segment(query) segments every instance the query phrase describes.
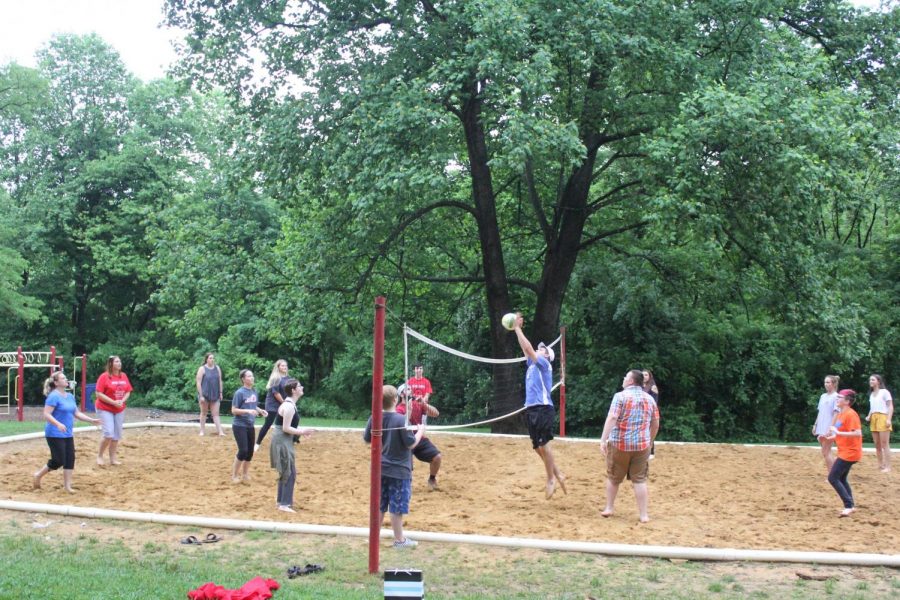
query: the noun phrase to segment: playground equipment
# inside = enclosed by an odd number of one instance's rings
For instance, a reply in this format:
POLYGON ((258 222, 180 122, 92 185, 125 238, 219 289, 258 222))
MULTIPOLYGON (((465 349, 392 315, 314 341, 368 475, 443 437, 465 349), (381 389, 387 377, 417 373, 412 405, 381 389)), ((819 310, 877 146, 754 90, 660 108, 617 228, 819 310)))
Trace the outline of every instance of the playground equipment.
MULTIPOLYGON (((0 369, 6 369, 6 390, 0 389, 0 415, 9 415, 13 400, 17 408, 17 421, 24 421, 24 368, 47 368, 50 374, 64 369, 64 357, 57 354, 55 346, 51 346, 49 352, 41 351, 24 351, 20 345, 15 352, 0 352, 0 369)), ((78 371, 80 366, 81 410, 85 409, 86 368, 87 360, 87 355, 75 356, 72 362, 72 381, 78 380, 78 371)))

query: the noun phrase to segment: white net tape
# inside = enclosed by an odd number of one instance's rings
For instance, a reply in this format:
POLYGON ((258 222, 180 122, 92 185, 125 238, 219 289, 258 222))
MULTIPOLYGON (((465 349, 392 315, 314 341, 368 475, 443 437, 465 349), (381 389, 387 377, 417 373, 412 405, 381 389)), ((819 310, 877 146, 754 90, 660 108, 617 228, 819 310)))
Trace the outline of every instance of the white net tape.
MULTIPOLYGON (((492 364, 512 364, 526 361, 525 356, 507 359, 496 359, 478 356, 466 353, 449 347, 427 337, 404 325, 405 332, 423 342, 455 356, 478 362, 492 364)), ((560 341, 561 336, 548 345, 550 348, 554 346, 560 341)))

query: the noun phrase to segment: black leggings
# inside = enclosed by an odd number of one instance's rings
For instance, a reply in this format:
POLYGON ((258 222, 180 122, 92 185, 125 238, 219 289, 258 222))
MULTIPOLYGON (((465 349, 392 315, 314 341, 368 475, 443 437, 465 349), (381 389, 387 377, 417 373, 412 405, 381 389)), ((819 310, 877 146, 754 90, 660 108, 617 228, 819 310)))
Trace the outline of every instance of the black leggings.
POLYGON ((277 417, 277 409, 268 412, 268 416, 265 417, 265 421, 260 430, 256 440, 256 444, 261 444, 267 433, 277 417))
POLYGON ((840 458, 836 458, 830 471, 828 476, 828 480, 838 494, 843 503, 845 508, 854 508, 854 502, 852 494, 852 490, 848 481, 848 475, 851 468, 855 463, 846 461, 840 458))
POLYGON ((251 461, 254 454, 254 438, 255 432, 253 427, 233 426, 232 431, 238 446, 238 451, 236 457, 238 461, 251 461))
POLYGON ((75 454, 74 437, 69 437, 65 438, 47 437, 46 440, 51 452, 51 457, 46 464, 49 470, 56 470, 61 467, 66 470, 70 470, 74 469, 75 459, 75 454))

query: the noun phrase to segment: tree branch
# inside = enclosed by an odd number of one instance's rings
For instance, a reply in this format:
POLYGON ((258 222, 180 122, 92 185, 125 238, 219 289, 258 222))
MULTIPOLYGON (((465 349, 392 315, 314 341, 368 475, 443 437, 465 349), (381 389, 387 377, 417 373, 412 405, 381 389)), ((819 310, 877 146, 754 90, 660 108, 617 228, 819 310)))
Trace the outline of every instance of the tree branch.
POLYGON ((830 55, 835 55, 836 52, 826 41, 821 33, 807 29, 789 17, 784 16, 777 19, 781 22, 800 33, 816 40, 826 53, 830 55))
POLYGON ((631 230, 642 228, 646 226, 651 222, 648 221, 640 221, 614 229, 601 232, 590 237, 579 244, 578 250, 581 251, 593 244, 608 237, 631 230))
POLYGON ((354 302, 358 299, 358 295, 371 275, 379 259, 384 256, 388 248, 405 229, 428 213, 439 208, 457 208, 467 212, 477 219, 474 207, 455 200, 444 200, 422 207, 413 212, 396 225, 386 238, 379 245, 377 251, 369 258, 369 262, 366 268, 359 276, 353 291, 354 302))
POLYGON ((529 156, 525 161, 524 175, 529 199, 535 213, 543 235, 545 242, 548 246, 552 243, 554 237, 554 232, 552 231, 544 213, 534 180, 532 162, 529 156))
POLYGON ((632 181, 618 185, 611 190, 602 195, 597 199, 589 203, 588 203, 587 209, 590 215, 600 209, 613 203, 613 201, 606 202, 607 199, 624 190, 636 185, 640 185, 643 182, 640 180, 632 180, 632 181))

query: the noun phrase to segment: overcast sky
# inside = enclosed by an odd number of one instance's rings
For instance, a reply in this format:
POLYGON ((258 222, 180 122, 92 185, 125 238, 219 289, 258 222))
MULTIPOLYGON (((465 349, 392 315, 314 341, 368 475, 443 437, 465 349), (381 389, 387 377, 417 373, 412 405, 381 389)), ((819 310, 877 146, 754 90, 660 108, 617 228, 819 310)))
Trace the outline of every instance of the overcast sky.
MULTIPOLYGON (((35 66, 34 53, 49 41, 52 35, 59 33, 85 34, 95 32, 118 51, 129 70, 144 81, 163 76, 168 65, 177 58, 170 42, 180 36, 178 32, 159 28, 164 0, 0 0, 0 65, 13 61, 28 66, 35 66)), ((880 0, 852 0, 855 5, 877 7, 880 0)))

